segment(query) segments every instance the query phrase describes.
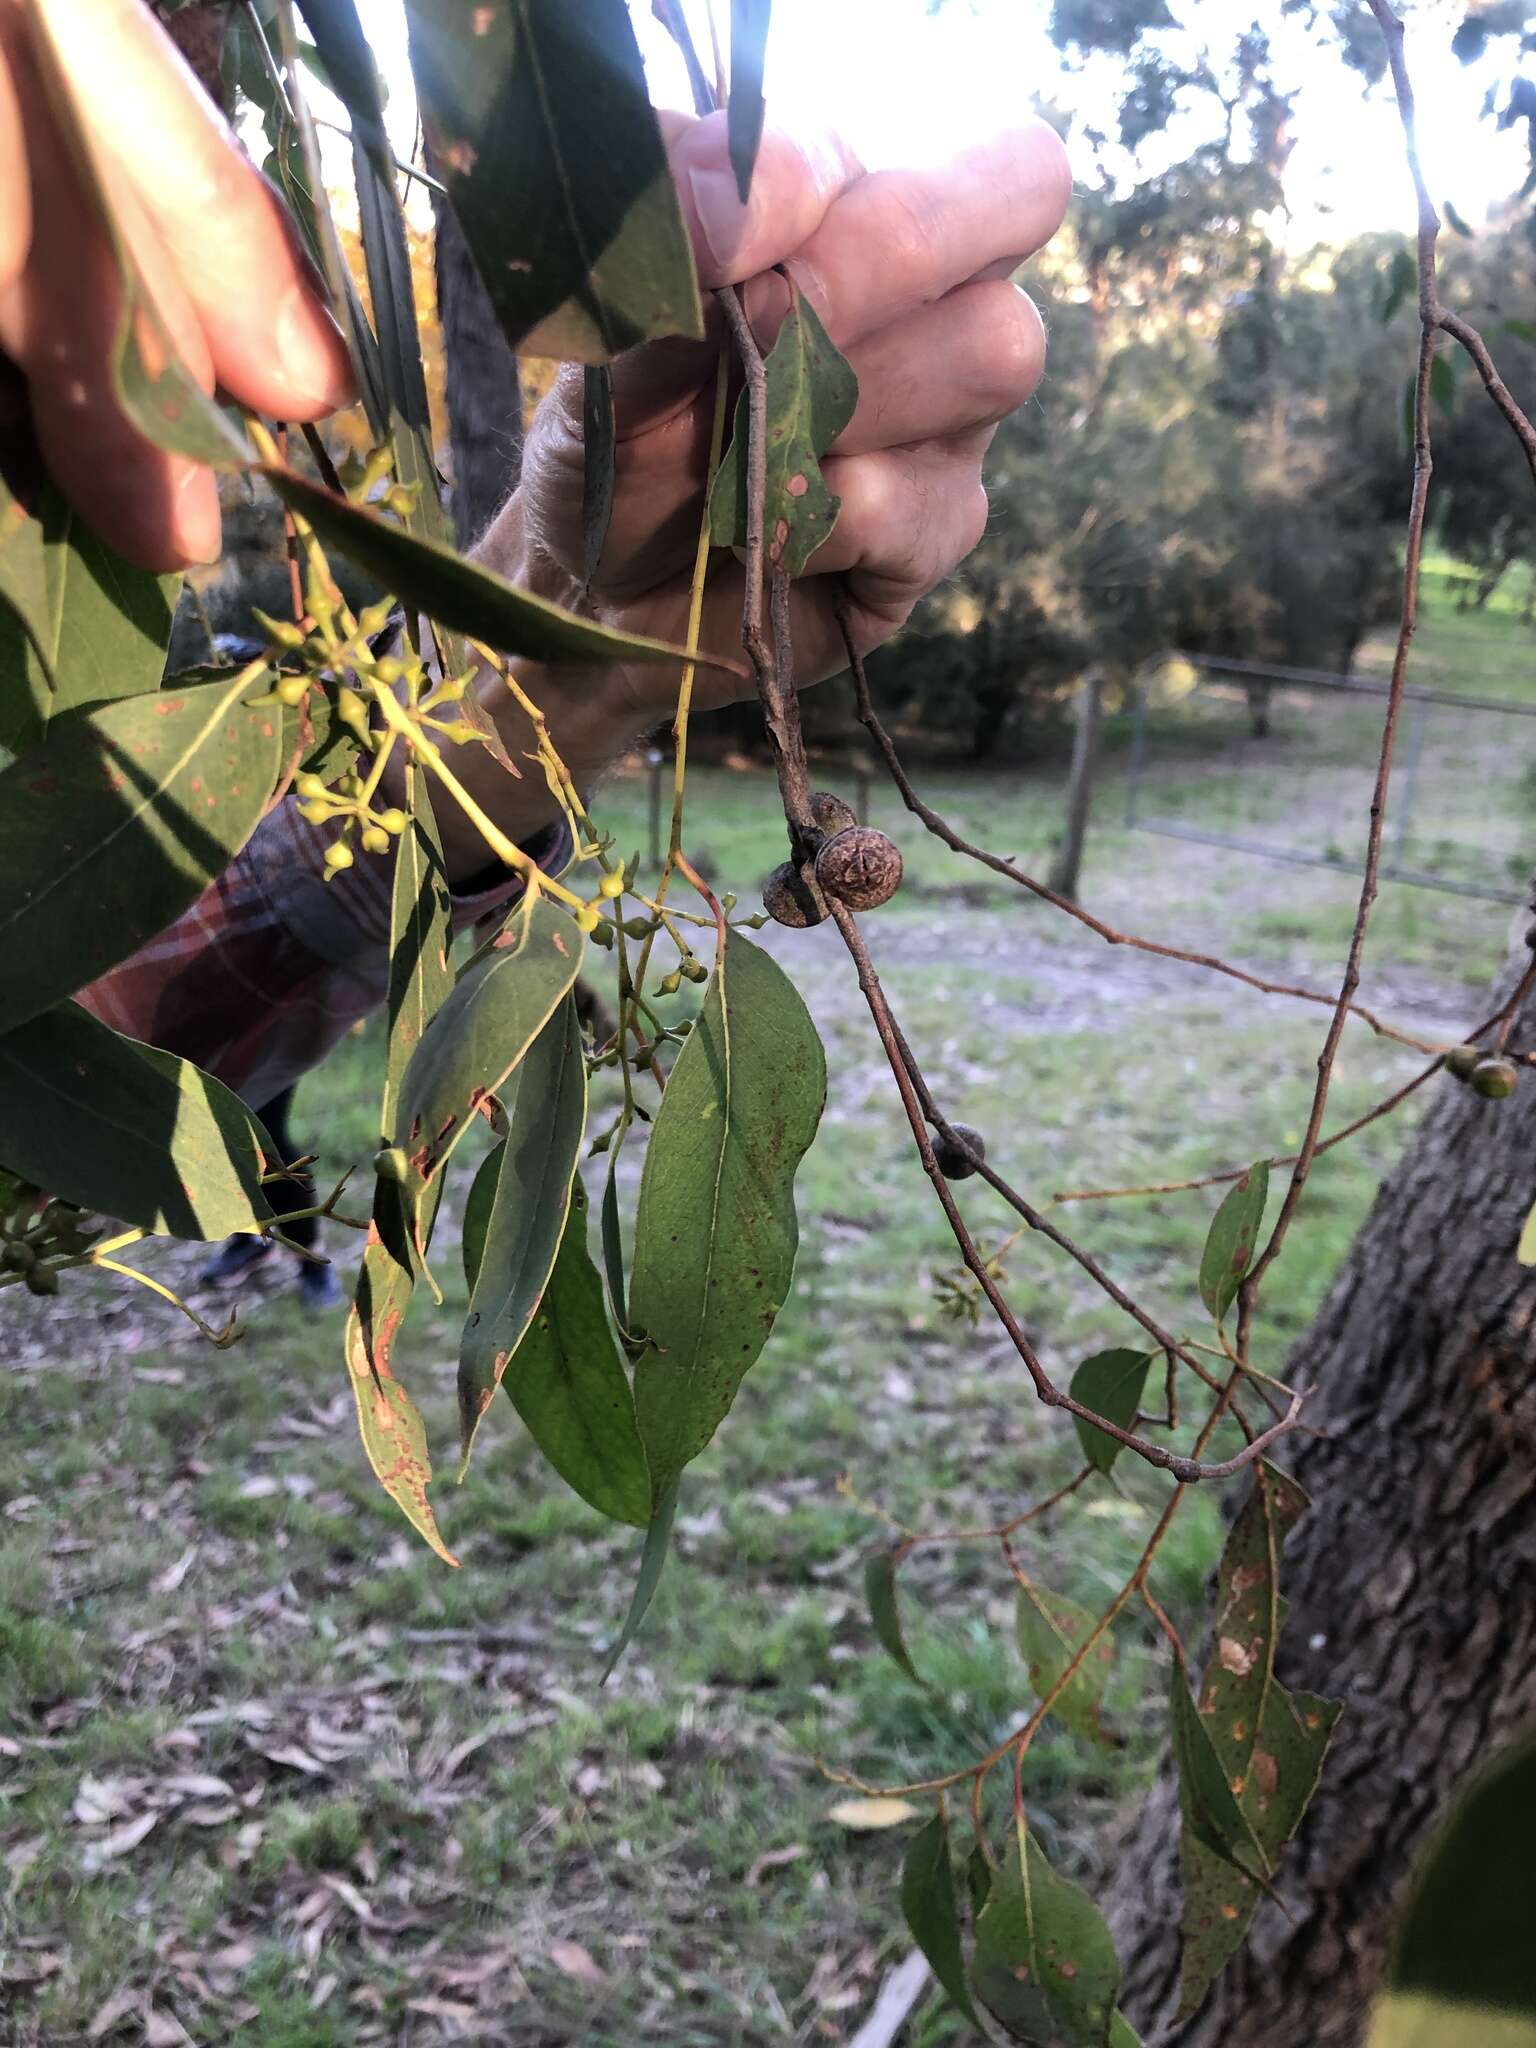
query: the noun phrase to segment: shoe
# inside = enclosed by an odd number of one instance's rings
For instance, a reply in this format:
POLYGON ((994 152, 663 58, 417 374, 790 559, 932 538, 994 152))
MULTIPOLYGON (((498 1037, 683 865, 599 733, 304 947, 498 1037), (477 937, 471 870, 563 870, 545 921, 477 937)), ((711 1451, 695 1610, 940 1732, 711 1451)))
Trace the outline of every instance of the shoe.
POLYGON ((329 1263, 321 1266, 305 1260, 300 1263, 297 1279, 297 1288, 305 1307, 316 1310, 328 1309, 340 1306, 342 1299, 342 1293, 333 1267, 329 1263))
POLYGON ((276 1248, 270 1240, 257 1235, 243 1233, 230 1236, 199 1274, 200 1284, 226 1288, 234 1287, 272 1256, 276 1248))

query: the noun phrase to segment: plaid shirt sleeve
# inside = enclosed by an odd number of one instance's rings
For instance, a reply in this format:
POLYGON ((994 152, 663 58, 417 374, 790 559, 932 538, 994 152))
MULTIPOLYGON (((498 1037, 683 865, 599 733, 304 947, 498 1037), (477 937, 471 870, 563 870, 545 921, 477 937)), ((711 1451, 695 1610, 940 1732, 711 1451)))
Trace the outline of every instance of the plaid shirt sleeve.
MULTIPOLYGON (((388 857, 363 856, 334 879, 326 879, 322 856, 335 828, 307 825, 291 797, 276 806, 228 868, 175 923, 125 961, 79 992, 76 1000, 115 1030, 195 1061, 259 1109, 321 1060, 352 1025, 381 1003, 387 992, 392 869, 388 857)), ((522 888, 517 875, 499 875, 491 886, 454 895, 456 930, 510 905, 522 888)), ((526 843, 525 850, 547 872, 556 872, 570 857, 569 835, 561 822, 526 843)))

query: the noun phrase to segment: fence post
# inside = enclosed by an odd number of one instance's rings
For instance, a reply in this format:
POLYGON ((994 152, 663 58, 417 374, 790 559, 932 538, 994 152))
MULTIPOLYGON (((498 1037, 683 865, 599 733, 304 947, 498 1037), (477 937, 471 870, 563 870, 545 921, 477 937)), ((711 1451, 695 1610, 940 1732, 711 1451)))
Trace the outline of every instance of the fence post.
POLYGON ((1102 702, 1102 673, 1095 668, 1083 678, 1077 698, 1075 732, 1063 834, 1050 872, 1050 886, 1059 894, 1076 901, 1091 802, 1102 702))

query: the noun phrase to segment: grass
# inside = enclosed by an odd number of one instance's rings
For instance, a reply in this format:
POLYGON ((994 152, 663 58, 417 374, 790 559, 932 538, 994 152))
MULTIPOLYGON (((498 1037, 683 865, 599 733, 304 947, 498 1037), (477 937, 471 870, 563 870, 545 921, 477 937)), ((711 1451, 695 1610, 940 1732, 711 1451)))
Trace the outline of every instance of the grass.
MULTIPOLYGON (((848 2041, 904 1942, 895 1896, 903 1831, 859 1835, 835 1823, 818 1759, 887 1782, 958 1768, 1027 1715, 1032 1696, 1012 1639, 1008 1574, 988 1549, 919 1550, 901 1576, 917 1685, 877 1650, 861 1600, 861 1560, 888 1530, 985 1522, 1047 1492, 1075 1469, 1074 1437, 1041 1414, 1006 1341, 941 1315, 933 1276, 956 1266, 942 1218, 912 1165, 874 1042, 834 937, 765 933, 805 990, 829 1047, 829 1110, 798 1187, 804 1239, 794 1295, 718 1440, 687 1480, 673 1559, 646 1630, 608 1688, 596 1676, 630 1594, 637 1539, 598 1520, 540 1465, 507 1409, 490 1419, 464 1488, 439 1480, 438 1507, 463 1570, 438 1565, 374 1488, 356 1446, 335 1316, 311 1319, 270 1272, 230 1353, 190 1343, 160 1306, 87 1281, 36 1321, 5 1299, 0 1386, 0 1902, 6 2039, 27 2048, 85 2038, 238 2037, 277 2047, 465 2039, 603 2048, 848 2041)), ((883 793, 874 816, 902 836, 910 884, 868 927, 899 1010, 951 1114, 984 1128, 995 1157, 1032 1192, 1186 1177, 1297 1142, 1325 1014, 1102 943, 959 863, 906 825, 883 793)), ((1353 885, 1123 828, 1111 759, 1083 889, 1107 916, 1324 986, 1338 975, 1353 885)), ((1049 1731, 1028 1759, 1030 1811, 1053 1856, 1092 1884, 1109 1830, 1154 1768, 1161 1723, 1162 1659, 1144 1622, 1119 1625, 1104 1749, 1049 1731)), ((1504 909, 1389 885, 1380 904, 1365 996, 1429 1034, 1455 1035, 1503 951, 1504 909)), ((1266 1305, 1260 1361, 1281 1370, 1406 1132, 1384 1123, 1322 1160, 1266 1305)), ((1193 1277, 1216 1195, 1209 1191, 1062 1211, 1118 1278, 1177 1329, 1203 1334, 1193 1277)), ((1125 1459, 1120 1493, 1101 1485, 1020 1545, 1025 1568, 1056 1592, 1099 1607, 1134 1560, 1164 1482, 1125 1459)), ((1014 1302, 1053 1371, 1134 1333, 1066 1259, 1025 1238, 1005 1259, 1014 1302)), ((769 777, 700 770, 693 847, 745 902, 782 841, 769 777)), ((965 826, 1038 862, 1060 815, 1059 779, 1029 774, 924 777, 929 795, 965 826)), ((372 1151, 379 1032, 371 1025, 301 1091, 299 1126, 330 1168, 372 1151)), ((446 1303, 419 1303, 402 1357, 446 1469, 453 1439, 453 1358, 464 1305, 450 1208, 437 1263, 446 1303)), ((1158 1562, 1158 1593, 1192 1637, 1219 1534, 1219 1499, 1192 1493, 1158 1562)), ((1329 1117, 1342 1122, 1414 1070, 1413 1055, 1352 1025, 1329 1117)), ((616 777, 602 807, 625 845, 644 844, 646 785, 616 777)), ((928 2048, 968 2037, 932 1998, 903 2037, 928 2048)), ((1530 636, 1503 606, 1477 621, 1511 668, 1530 636)), ((999 1203, 969 1187, 965 1206, 987 1243, 1009 1228, 999 1203)), ((1466 623, 1437 604, 1424 636, 1428 658, 1466 623)), ((172 1251, 160 1268, 187 1281, 197 1254, 172 1251)))

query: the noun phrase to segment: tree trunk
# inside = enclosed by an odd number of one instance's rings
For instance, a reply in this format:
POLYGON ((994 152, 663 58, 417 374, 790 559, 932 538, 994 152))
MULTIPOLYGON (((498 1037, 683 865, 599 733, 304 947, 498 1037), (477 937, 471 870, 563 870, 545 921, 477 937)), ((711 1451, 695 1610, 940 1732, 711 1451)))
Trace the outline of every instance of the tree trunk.
MULTIPOLYGON (((1404 1160, 1382 1188, 1312 1329, 1292 1357, 1293 1376, 1321 1388, 1311 1420, 1327 1427, 1327 1438, 1295 1437, 1285 1462, 1314 1501, 1287 1545, 1280 1579, 1291 1606, 1279 1663, 1283 1682, 1346 1702, 1315 1800, 1279 1867, 1275 1884, 1293 1919, 1262 1903, 1252 1933, 1193 2020, 1177 2026, 1180 1903, 1177 1795, 1167 1766, 1133 1830, 1107 1903, 1126 1965, 1123 2005, 1148 2038, 1180 2048, 1358 2048, 1408 1870, 1461 1777, 1536 1715, 1536 1273, 1517 1264, 1514 1247, 1536 1191, 1536 1077, 1528 1072, 1514 1098, 1490 1103, 1447 1077, 1430 1084, 1436 1097, 1404 1160)), ((1536 1026, 1536 998, 1516 1021, 1515 1042, 1529 1043, 1536 1026)))
POLYGON ((522 416, 518 364, 502 334, 452 208, 434 196, 436 223, 435 261, 438 308, 443 335, 452 468, 452 504, 456 534, 461 548, 478 539, 518 481, 522 449, 522 416))

